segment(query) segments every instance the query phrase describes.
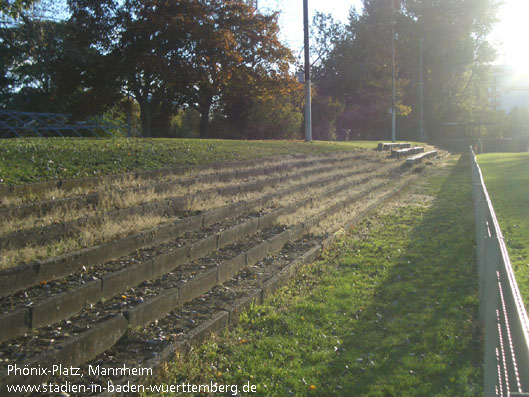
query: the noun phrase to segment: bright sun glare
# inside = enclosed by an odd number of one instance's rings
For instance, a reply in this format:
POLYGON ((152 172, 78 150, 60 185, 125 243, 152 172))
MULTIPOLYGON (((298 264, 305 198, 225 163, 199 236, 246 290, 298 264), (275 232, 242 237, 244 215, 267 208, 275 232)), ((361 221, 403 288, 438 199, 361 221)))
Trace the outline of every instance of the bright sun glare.
POLYGON ((499 21, 497 26, 492 35, 493 42, 497 48, 500 63, 512 66, 521 73, 529 73, 529 24, 526 19, 529 14, 529 0, 504 0, 504 4, 499 11, 499 21))

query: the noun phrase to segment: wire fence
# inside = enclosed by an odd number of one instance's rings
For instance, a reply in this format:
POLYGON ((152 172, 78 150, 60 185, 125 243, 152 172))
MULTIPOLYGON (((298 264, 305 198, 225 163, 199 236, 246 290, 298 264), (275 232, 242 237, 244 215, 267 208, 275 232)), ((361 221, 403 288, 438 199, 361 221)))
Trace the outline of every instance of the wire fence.
POLYGON ((529 319, 516 281, 502 233, 483 179, 480 167, 477 162, 473 151, 470 147, 473 197, 476 219, 477 260, 479 280, 480 308, 480 321, 484 328, 484 396, 529 396, 529 319))
POLYGON ((31 137, 111 137, 122 136, 126 128, 122 123, 100 119, 96 119, 84 122, 69 122, 69 116, 64 114, 48 113, 25 112, 10 110, 0 110, 0 138, 31 137))

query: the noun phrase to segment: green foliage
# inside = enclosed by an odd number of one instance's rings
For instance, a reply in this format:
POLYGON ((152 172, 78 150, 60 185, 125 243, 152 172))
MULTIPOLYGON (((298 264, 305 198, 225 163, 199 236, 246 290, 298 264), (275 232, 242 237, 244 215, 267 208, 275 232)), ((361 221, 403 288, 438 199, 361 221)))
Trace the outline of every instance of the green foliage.
MULTIPOLYGON (((131 96, 140 109, 139 120, 144 137, 179 136, 185 132, 175 130, 179 111, 193 108, 200 113, 199 136, 259 139, 295 137, 303 104, 300 85, 292 84, 291 67, 294 61, 291 51, 279 42, 278 13, 264 14, 241 0, 182 1, 134 0, 68 0, 70 18, 59 23, 48 17, 33 17, 26 9, 35 4, 44 9, 60 3, 49 0, 35 1, 18 0, 0 3, 1 21, 0 38, 0 105, 22 110, 72 113, 75 120, 113 112, 122 99, 131 96)), ((424 38, 424 104, 426 127, 432 137, 441 133, 443 122, 479 122, 487 103, 486 90, 494 53, 486 40, 494 21, 498 0, 402 0, 402 6, 393 13, 388 0, 364 0, 362 13, 351 10, 349 23, 344 27, 327 15, 316 14, 313 21, 313 80, 316 84, 315 111, 315 134, 322 138, 374 138, 387 136, 390 120, 388 110, 392 104, 392 54, 391 19, 395 20, 396 41, 396 103, 399 128, 408 130, 418 123, 419 38, 424 38)))
MULTIPOLYGON (((420 40, 423 39, 424 105, 425 126, 431 137, 441 133, 443 124, 447 122, 465 123, 478 121, 488 105, 487 90, 491 76, 491 63, 495 54, 487 40, 487 35, 494 24, 498 0, 449 0, 445 1, 415 0, 402 1, 392 17, 391 1, 383 0, 364 0, 364 9, 361 15, 352 9, 345 34, 332 36, 324 23, 320 34, 332 37, 332 49, 314 70, 317 93, 325 98, 330 96, 345 105, 343 113, 337 118, 337 134, 342 137, 350 130, 352 136, 376 137, 380 131, 389 130, 388 110, 392 103, 392 44, 391 19, 395 20, 397 126, 418 126, 419 114, 419 80, 420 40)), ((406 132, 397 130, 400 136, 406 132)))
MULTIPOLYGON (((388 110, 392 104, 392 74, 391 9, 386 1, 365 2, 363 14, 359 15, 355 10, 351 11, 349 23, 344 34, 336 37, 332 50, 315 71, 315 79, 318 94, 324 97, 331 97, 344 104, 344 111, 340 114, 336 123, 340 139, 344 139, 347 130, 350 136, 373 137, 389 119, 388 110)), ((397 107, 402 110, 399 114, 409 112, 403 102, 404 90, 408 82, 397 74, 396 90, 397 107)))
MULTIPOLYGON (((487 41, 487 36, 496 21, 496 13, 499 2, 495 0, 473 0, 433 2, 429 0, 407 0, 405 4, 405 15, 417 22, 411 25, 413 35, 409 39, 408 49, 404 53, 413 64, 417 65, 419 57, 419 38, 423 38, 425 113, 428 128, 433 136, 440 133, 442 122, 468 122, 479 121, 479 115, 488 107, 487 92, 491 75, 491 63, 494 59, 495 52, 487 41)), ((409 77, 415 79, 418 74, 418 68, 408 64, 407 70, 414 71, 409 77)), ((412 93, 411 97, 418 97, 412 93)))
MULTIPOLYGON (((336 22, 330 14, 324 14, 316 11, 311 24, 310 25, 310 32, 311 44, 310 49, 312 62, 311 60, 312 75, 317 76, 323 71, 322 62, 329 56, 334 44, 343 38, 346 33, 343 24, 336 22)), ((303 71, 303 65, 299 65, 299 69, 303 71)))
POLYGON ((503 133, 504 138, 511 138, 523 136, 529 139, 529 109, 516 107, 507 115, 503 133))
POLYGON ((337 100, 330 97, 324 97, 321 95, 316 95, 312 103, 313 125, 312 130, 314 139, 327 140, 337 140, 336 129, 336 121, 339 116, 343 114, 345 106, 337 100))
POLYGON ((478 120, 482 121, 484 124, 478 131, 474 131, 473 137, 479 135, 490 138, 522 138, 529 139, 529 109, 516 107, 507 114, 504 110, 496 111, 488 110, 480 112, 478 120))
POLYGON ((395 208, 389 213, 371 216, 355 229, 355 234, 342 238, 322 260, 304 269, 301 275, 262 306, 254 306, 242 316, 238 328, 192 351, 188 361, 173 363, 158 382, 207 384, 211 381, 242 385, 248 381, 257 387, 258 395, 392 396, 474 396, 482 394, 482 354, 477 310, 478 294, 474 260, 473 223, 468 161, 459 161, 456 165, 429 180, 415 189, 415 197, 430 197, 433 201, 430 207, 415 202, 395 208))
MULTIPOLYGON (((201 115, 199 126, 200 137, 217 136, 209 127, 212 114, 228 107, 227 101, 231 93, 266 85, 269 80, 288 80, 288 68, 291 57, 290 51, 279 43, 278 36, 277 14, 265 15, 258 12, 241 0, 199 2, 189 0, 177 2, 142 1, 134 0, 123 2, 115 0, 97 1, 93 0, 83 1, 71 0, 69 4, 72 12, 71 25, 76 27, 75 42, 97 49, 97 53, 87 57, 79 73, 86 81, 82 83, 97 94, 100 86, 94 77, 88 78, 84 74, 93 75, 89 66, 93 59, 99 59, 106 69, 112 69, 121 91, 133 96, 140 106, 142 131, 145 136, 165 136, 182 133, 174 130, 171 120, 174 116, 178 117, 178 109, 196 109, 201 115)), ((222 114, 230 120, 234 115, 222 114)))
POLYGON ((526 306, 529 310, 529 207, 526 202, 529 195, 529 153, 503 153, 499 154, 484 154, 477 157, 497 216, 502 230, 518 284, 526 306))
POLYGON ((120 125, 120 131, 113 131, 114 135, 119 136, 127 136, 128 134, 129 114, 130 116, 130 133, 131 137, 136 137, 141 136, 140 109, 136 101, 135 101, 130 98, 124 98, 111 108, 103 115, 103 119, 120 125))
MULTIPOLYGON (((265 15, 241 0, 185 1, 169 2, 130 0, 69 0, 70 19, 53 23, 55 15, 34 16, 23 11, 33 2, 20 1, 3 4, 0 9, 10 23, 1 25, 0 31, 2 76, 0 80, 0 105, 20 110, 71 113, 76 121, 97 115, 115 113, 123 99, 131 96, 140 109, 139 120, 143 136, 172 136, 185 134, 174 129, 176 123, 171 120, 183 109, 194 109, 200 113, 200 137, 212 137, 216 135, 209 127, 213 113, 224 117, 232 126, 240 124, 237 115, 247 114, 258 105, 250 101, 242 113, 223 113, 223 109, 230 109, 234 93, 240 96, 256 91, 259 96, 277 96, 278 103, 283 102, 281 84, 290 86, 289 65, 292 60, 291 52, 279 42, 277 14, 265 15), (21 18, 14 21, 15 14, 21 18)), ((268 138, 291 136, 292 124, 296 124, 297 118, 283 113, 281 124, 266 127, 284 130, 285 134, 275 132, 269 136, 241 131, 237 136, 268 138)), ((298 111, 302 103, 285 103, 289 113, 298 111)), ((53 5, 51 1, 40 2, 46 7, 53 5)), ((278 109, 270 110, 270 115, 276 114, 278 109)), ((253 116, 262 119, 262 114, 253 116)))
POLYGON ((0 0, 0 17, 6 17, 14 19, 19 18, 23 11, 27 9, 34 3, 39 0, 0 0))
POLYGON ((269 98, 256 101, 249 110, 249 116, 247 121, 246 136, 249 139, 297 139, 301 138, 300 133, 303 120, 303 116, 298 106, 292 103, 288 98, 283 97, 279 98, 269 98))
POLYGON ((196 110, 192 108, 189 108, 184 110, 180 109, 175 116, 171 119, 171 136, 178 138, 198 138, 200 133, 199 129, 200 123, 200 113, 196 110))
POLYGON ((3 74, 0 80, 0 105, 7 108, 19 110, 60 112, 64 109, 65 99, 57 95, 57 81, 59 77, 56 73, 55 67, 64 49, 64 40, 66 33, 66 25, 63 23, 26 19, 21 23, 0 27, 0 56, 3 74))
POLYGON ((301 109, 303 102, 303 86, 288 75, 276 75, 266 79, 251 79, 245 85, 240 82, 233 85, 227 93, 224 100, 225 106, 215 114, 214 121, 216 133, 225 138, 248 139, 293 139, 300 138, 301 125, 303 120, 301 109))

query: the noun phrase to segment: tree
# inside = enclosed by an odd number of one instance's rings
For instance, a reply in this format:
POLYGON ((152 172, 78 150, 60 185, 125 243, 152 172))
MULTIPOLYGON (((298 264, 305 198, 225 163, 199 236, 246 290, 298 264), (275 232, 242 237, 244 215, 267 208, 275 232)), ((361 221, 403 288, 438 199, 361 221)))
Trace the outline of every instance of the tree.
POLYGON ((303 86, 287 72, 261 76, 257 74, 254 78, 237 81, 233 80, 222 97, 222 106, 218 108, 213 121, 217 134, 220 128, 223 137, 241 139, 289 139, 300 138, 301 126, 303 120, 302 109, 304 98, 303 86))
POLYGON ((2 82, 2 105, 20 110, 47 111, 61 111, 63 107, 62 98, 57 98, 56 85, 57 77, 54 68, 63 49, 63 42, 66 29, 64 24, 48 21, 28 20, 21 24, 7 28, 0 28, 3 45, 0 54, 4 71, 2 82))
MULTIPOLYGON (((140 104, 142 127, 145 136, 150 136, 153 125, 158 133, 169 133, 171 118, 179 108, 195 108, 200 114, 200 137, 209 137, 209 124, 214 111, 227 108, 223 102, 224 98, 228 98, 227 92, 242 92, 231 85, 253 86, 256 81, 268 79, 278 74, 286 76, 291 58, 290 51, 279 43, 278 37, 277 14, 263 15, 240 0, 223 1, 219 0, 198 1, 194 0, 173 1, 147 0, 127 0, 122 2, 117 0, 70 0, 69 4, 72 12, 71 25, 76 27, 79 47, 98 52, 88 56, 83 62, 83 67, 78 72, 80 85, 88 88, 89 93, 98 94, 98 87, 113 87, 113 83, 98 84, 96 75, 88 67, 94 60, 106 70, 111 71, 112 80, 121 88, 121 95, 131 95, 140 104)), ((120 98, 108 95, 114 102, 120 98)))
MULTIPOLYGON (((486 38, 495 20, 497 0, 404 0, 395 4, 394 17, 390 0, 364 0, 364 9, 361 15, 352 9, 345 36, 332 40, 332 50, 323 61, 316 74, 317 94, 334 99, 345 105, 343 113, 337 120, 337 132, 350 130, 355 137, 384 137, 389 129, 389 117, 387 112, 391 105, 391 19, 395 21, 396 68, 397 131, 404 125, 407 130, 414 130, 414 125, 418 125, 418 114, 419 40, 424 39, 424 98, 426 126, 433 135, 441 133, 443 122, 474 122, 487 104, 486 97, 490 67, 494 54, 486 38)), ((413 131, 407 138, 415 138, 413 131)))
MULTIPOLYGON (((325 14, 318 12, 316 12, 311 23, 310 28, 311 44, 310 42, 311 73, 313 80, 318 78, 323 72, 323 63, 326 58, 328 58, 333 48, 334 44, 344 39, 346 35, 346 31, 344 25, 334 20, 330 14, 325 14)), ((301 59, 301 53, 298 62, 298 69, 303 70, 304 66, 301 59)), ((355 12, 353 7, 352 12, 355 12)))
MULTIPOLYGON (((312 128, 314 140, 334 140, 337 138, 336 129, 336 121, 343 113, 345 109, 344 104, 335 99, 330 96, 323 96, 317 94, 312 103, 312 115, 313 113, 312 121, 313 125, 312 128)), ((340 138, 344 138, 343 133, 340 138)))
MULTIPOLYGON (((361 16, 353 8, 350 14, 349 23, 346 27, 345 34, 334 41, 332 50, 324 61, 315 79, 318 89, 318 95, 325 97, 331 97, 344 105, 343 112, 337 119, 337 134, 340 139, 344 139, 346 131, 355 137, 372 137, 388 120, 387 111, 391 104, 392 83, 391 76, 391 9, 387 2, 375 1, 364 1, 364 11, 361 16)), ((397 103, 401 114, 407 114, 408 108, 402 103, 403 93, 408 81, 404 79, 397 78, 397 103)))
POLYGON ((237 125, 235 118, 244 113, 241 108, 236 112, 232 111, 238 104, 248 104, 248 99, 257 86, 265 87, 270 82, 281 76, 288 85, 288 70, 292 57, 291 52, 279 42, 278 33, 277 14, 265 15, 261 14, 241 0, 213 0, 206 3, 208 7, 202 19, 195 18, 196 25, 192 29, 186 45, 189 49, 184 60, 186 73, 185 77, 186 85, 183 93, 188 105, 201 113, 200 134, 202 138, 210 136, 209 125, 213 109, 219 114, 223 109, 228 111, 224 115, 228 117, 237 125), (225 101, 232 101, 228 105, 225 101))
POLYGON ((504 132, 504 138, 510 138, 525 137, 527 140, 529 137, 529 109, 520 107, 516 107, 505 117, 504 132))
MULTIPOLYGON (((404 15, 408 20, 408 29, 405 33, 408 38, 405 49, 406 59, 418 60, 419 39, 424 37, 425 115, 426 123, 433 135, 440 135, 444 122, 467 122, 476 121, 487 105, 486 94, 491 74, 490 65, 496 55, 486 38, 495 23, 498 0, 448 0, 440 2, 431 0, 404 0, 404 15)), ((418 73, 417 62, 407 62, 408 78, 416 80, 418 73)), ((417 103, 417 89, 408 93, 411 102, 417 103)))
POLYGON ((200 114, 195 109, 191 108, 177 110, 179 111, 177 113, 171 120, 171 132, 169 136, 179 138, 198 138, 199 134, 200 114))
POLYGON ((57 6, 50 1, 16 1, 3 4, 1 8, 2 14, 2 20, 0 27, 0 66, 2 70, 0 81, 0 104, 5 107, 30 111, 45 111, 62 112, 66 110, 69 98, 60 95, 59 86, 62 76, 58 69, 59 60, 63 57, 66 50, 65 44, 68 34, 68 25, 63 21, 54 19, 53 15, 58 12, 57 6))
POLYGON ((30 8, 32 4, 39 0, 0 0, 0 15, 2 18, 6 18, 10 20, 15 20, 19 18, 23 12, 30 8))
POLYGON ((151 127, 153 114, 166 115, 165 122, 169 126, 170 112, 174 110, 174 93, 168 91, 172 86, 165 84, 169 73, 174 73, 171 69, 175 64, 184 34, 183 16, 192 2, 183 2, 127 0, 123 2, 110 0, 101 1, 83 0, 69 0, 72 15, 70 22, 75 28, 75 41, 79 47, 89 50, 89 56, 80 59, 81 67, 77 72, 81 85, 88 87, 89 97, 94 96, 98 97, 100 92, 105 90, 109 92, 108 99, 109 105, 113 105, 124 96, 131 95, 140 106, 141 122, 144 136, 152 136, 151 127), (99 68, 92 68, 93 64, 99 65, 107 73, 101 74, 99 68))

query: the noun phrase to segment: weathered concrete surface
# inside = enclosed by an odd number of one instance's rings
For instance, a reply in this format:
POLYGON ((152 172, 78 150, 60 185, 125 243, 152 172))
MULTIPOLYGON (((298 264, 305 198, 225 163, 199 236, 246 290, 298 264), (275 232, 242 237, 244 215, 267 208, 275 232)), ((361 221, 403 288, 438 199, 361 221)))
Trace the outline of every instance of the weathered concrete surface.
POLYGON ((104 275, 101 279, 102 282, 101 293, 103 299, 109 299, 114 296, 119 294, 128 288, 133 287, 148 279, 152 278, 153 270, 153 260, 149 260, 149 261, 141 263, 104 275))
POLYGON ((221 263, 218 267, 218 283, 221 284, 232 278, 241 270, 246 266, 246 253, 242 253, 228 261, 221 263))
POLYGON ((88 304, 98 302, 101 298, 101 280, 94 280, 64 293, 55 296, 38 303, 30 308, 30 323, 32 328, 39 328, 68 318, 78 313, 88 304))
POLYGON ((211 333, 216 333, 223 330, 227 327, 229 318, 229 313, 226 311, 222 311, 215 314, 211 319, 200 325, 189 333, 188 339, 190 343, 200 343, 204 341, 211 333))
POLYGON ((269 245, 268 241, 263 241, 263 242, 254 247, 247 251, 246 256, 246 266, 250 266, 265 258, 268 255, 269 251, 269 245))
POLYGON ((179 303, 183 304, 192 300, 193 299, 198 297, 207 292, 217 284, 217 267, 207 270, 207 271, 196 276, 186 282, 182 282, 178 284, 179 296, 179 303))
POLYGON ((177 289, 173 289, 167 291, 136 306, 125 313, 125 317, 129 320, 129 326, 133 328, 146 325, 156 320, 165 316, 178 306, 179 302, 179 294, 177 289))
POLYGON ((30 314, 28 308, 22 308, 7 314, 0 317, 0 343, 1 343, 7 340, 23 334, 29 331, 30 321, 30 314))

